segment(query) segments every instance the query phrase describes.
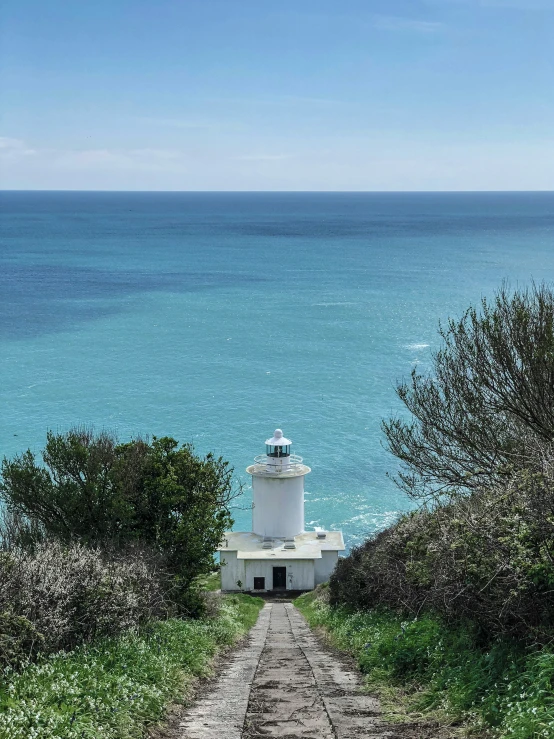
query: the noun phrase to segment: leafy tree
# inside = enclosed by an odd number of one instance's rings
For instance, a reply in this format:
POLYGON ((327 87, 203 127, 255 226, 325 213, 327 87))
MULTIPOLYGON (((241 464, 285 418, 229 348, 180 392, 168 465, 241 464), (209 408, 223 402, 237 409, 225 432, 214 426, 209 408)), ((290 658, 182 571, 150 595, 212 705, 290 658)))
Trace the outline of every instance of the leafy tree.
POLYGON ((195 578, 213 567, 213 554, 224 533, 232 524, 230 505, 235 495, 232 479, 232 471, 227 462, 210 454, 203 458, 196 455, 191 445, 180 446, 173 438, 153 438, 152 442, 134 440, 126 444, 119 444, 108 433, 95 434, 89 430, 74 429, 64 434, 48 433, 41 465, 29 450, 11 460, 3 459, 0 493, 8 510, 18 521, 19 540, 42 537, 119 549, 138 543, 162 555, 166 570, 172 574, 176 599, 182 601, 195 578), (29 523, 22 535, 21 517, 29 523))
POLYGON ((396 391, 413 418, 409 421, 396 417, 382 423, 390 451, 401 460, 402 466, 397 478, 399 485, 413 497, 424 498, 442 493, 471 491, 509 479, 516 470, 532 468, 535 460, 554 440, 554 292, 545 285, 532 285, 531 289, 511 291, 504 284, 492 302, 482 300, 480 310, 471 307, 459 321, 451 320, 439 331, 445 345, 433 356, 433 369, 429 375, 422 375, 413 370, 410 381, 399 384, 396 391))
POLYGON ((43 464, 38 463, 33 453, 29 450, 11 460, 3 459, 0 492, 9 510, 21 514, 30 522, 38 522, 46 535, 66 542, 77 540, 87 544, 95 544, 108 541, 117 542, 121 535, 126 536, 125 530, 131 511, 119 491, 118 481, 114 478, 113 471, 116 460, 116 440, 105 432, 96 435, 88 429, 73 429, 64 434, 47 433, 47 442, 42 454, 43 464))
POLYGON ((179 587, 186 590, 197 575, 210 570, 213 566, 213 552, 221 541, 223 534, 232 524, 229 507, 234 496, 232 470, 225 461, 210 454, 203 459, 195 455, 191 445, 178 446, 178 442, 170 437, 153 440, 149 446, 139 441, 117 447, 118 460, 117 475, 125 492, 125 500, 132 510, 130 525, 131 535, 139 538, 164 553, 169 568, 177 574, 179 587))

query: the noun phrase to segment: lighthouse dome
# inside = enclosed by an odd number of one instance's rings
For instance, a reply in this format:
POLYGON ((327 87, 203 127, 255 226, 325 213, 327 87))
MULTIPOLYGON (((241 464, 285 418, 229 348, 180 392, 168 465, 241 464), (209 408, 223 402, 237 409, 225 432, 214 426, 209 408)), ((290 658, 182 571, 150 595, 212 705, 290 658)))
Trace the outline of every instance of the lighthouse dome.
POLYGON ((266 440, 265 444, 269 446, 290 446, 293 442, 290 440, 285 438, 281 429, 276 429, 272 438, 266 440))

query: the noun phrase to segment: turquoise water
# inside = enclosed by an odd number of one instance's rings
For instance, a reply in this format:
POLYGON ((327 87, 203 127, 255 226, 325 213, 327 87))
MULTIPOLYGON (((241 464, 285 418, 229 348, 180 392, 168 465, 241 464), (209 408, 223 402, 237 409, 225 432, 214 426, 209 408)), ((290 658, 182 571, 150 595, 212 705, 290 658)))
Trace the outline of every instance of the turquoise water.
POLYGON ((245 489, 234 528, 250 529, 248 465, 278 425, 294 442, 293 449, 314 469, 306 480, 308 523, 343 529, 350 545, 389 522, 410 504, 385 475, 397 465, 382 445, 381 418, 401 411, 394 390, 396 380, 408 375, 415 363, 424 370, 437 340, 437 321, 460 315, 465 307, 492 293, 504 277, 515 284, 554 279, 554 194, 345 194, 33 193, 1 194, 0 291, 0 454, 7 455, 42 447, 47 429, 65 430, 76 423, 111 429, 123 440, 138 434, 172 435, 182 441, 193 441, 199 452, 215 451, 231 461, 245 489))

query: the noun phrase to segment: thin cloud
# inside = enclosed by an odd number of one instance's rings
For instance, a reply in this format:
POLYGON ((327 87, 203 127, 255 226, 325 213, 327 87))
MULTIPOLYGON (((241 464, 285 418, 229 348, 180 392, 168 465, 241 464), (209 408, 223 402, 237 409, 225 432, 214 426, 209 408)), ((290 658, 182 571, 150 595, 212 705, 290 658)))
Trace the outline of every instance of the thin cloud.
POLYGON ((135 120, 148 124, 159 126, 193 130, 207 130, 220 127, 220 124, 176 118, 139 117, 135 120))
POLYGON ((297 95, 278 95, 273 97, 257 98, 226 97, 208 98, 204 101, 211 103, 216 103, 261 106, 274 106, 307 105, 315 104, 324 105, 343 105, 346 101, 336 99, 297 95))
POLYGON ((376 28, 389 31, 406 31, 427 34, 432 34, 444 30, 445 26, 442 22, 428 21, 396 16, 375 16, 373 24, 376 28))
POLYGON ((297 103, 302 104, 311 104, 334 105, 342 105, 344 101, 335 99, 306 96, 300 96, 288 95, 286 96, 278 97, 272 100, 262 101, 268 104, 293 104, 297 103))
POLYGON ((525 11, 550 10, 554 10, 554 0, 426 0, 428 4, 437 5, 460 5, 477 6, 485 8, 512 9, 525 11))
POLYGON ((9 149, 18 148, 24 145, 21 140, 7 137, 0 137, 0 149, 9 149))
MULTIPOLYGON (((230 132, 241 132, 246 129, 243 122, 225 119, 221 116, 217 119, 209 120, 168 117, 139 116, 133 118, 134 121, 147 126, 176 129, 184 132, 188 132, 192 135, 219 132, 229 133, 230 132)), ((216 102, 215 100, 201 99, 200 102, 216 102)), ((217 103, 228 102, 225 98, 221 98, 217 103)))
POLYGON ((233 157, 234 160, 245 161, 279 161, 289 159, 293 156, 289 154, 253 154, 251 155, 246 155, 233 157))
POLYGON ((107 149, 52 150, 49 157, 53 166, 68 170, 97 171, 110 171, 174 172, 182 171, 186 163, 186 157, 182 152, 174 150, 153 148, 131 149, 107 149))
POLYGON ((479 4, 486 7, 510 8, 527 11, 530 10, 554 10, 554 3, 550 0, 479 0, 479 4))
POLYGON ((133 157, 155 159, 166 161, 170 161, 180 159, 182 158, 182 152, 175 150, 151 148, 143 148, 141 149, 137 149, 129 150, 129 155, 133 157))
POLYGON ((29 148, 23 140, 9 137, 4 137, 0 136, 0 153, 5 159, 6 157, 13 158, 19 156, 30 156, 36 154, 36 150, 29 148))
POLYGON ((163 167, 167 165, 181 164, 185 156, 182 151, 173 149, 150 147, 130 149, 95 148, 69 149, 50 148, 30 149, 23 140, 9 137, 0 137, 0 156, 4 159, 13 159, 35 155, 37 159, 57 164, 63 167, 90 167, 94 168, 111 166, 118 167, 163 167))

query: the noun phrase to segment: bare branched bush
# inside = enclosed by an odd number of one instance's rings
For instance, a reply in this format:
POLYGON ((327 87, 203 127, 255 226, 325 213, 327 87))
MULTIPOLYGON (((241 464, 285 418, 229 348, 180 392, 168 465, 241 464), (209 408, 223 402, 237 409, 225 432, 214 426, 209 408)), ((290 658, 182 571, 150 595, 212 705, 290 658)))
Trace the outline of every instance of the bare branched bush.
POLYGON ((123 631, 136 628, 151 619, 167 617, 172 608, 170 597, 164 587, 164 574, 158 567, 155 556, 136 551, 109 557, 104 553, 77 545, 66 546, 56 541, 38 544, 32 552, 19 549, 0 552, 0 662, 12 663, 35 654, 39 650, 44 653, 71 648, 99 637, 114 635, 123 631))
POLYGON ((534 465, 533 450, 539 444, 550 444, 554 439, 554 292, 549 286, 533 284, 529 289, 511 291, 505 284, 491 301, 483 300, 478 308, 470 307, 460 320, 452 320, 438 330, 443 347, 432 356, 432 371, 422 375, 414 368, 410 379, 399 384, 396 392, 412 418, 394 417, 382 423, 389 449, 402 463, 395 479, 401 488, 418 500, 428 500, 452 491, 470 493, 496 483, 505 484, 514 470, 529 469, 534 465))
POLYGON ((221 592, 217 592, 203 591, 201 594, 204 603, 203 612, 205 618, 210 619, 215 619, 219 617, 221 609, 222 599, 221 592))

